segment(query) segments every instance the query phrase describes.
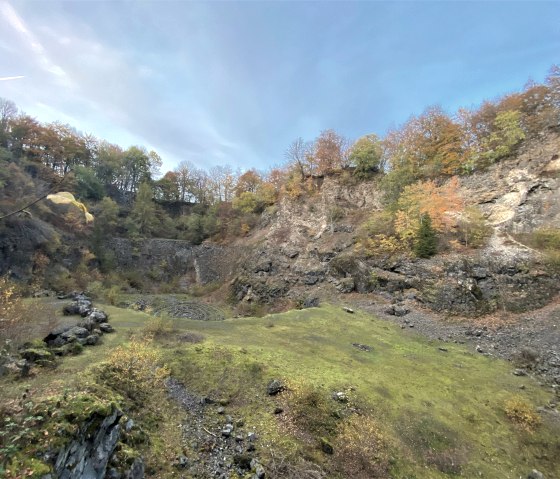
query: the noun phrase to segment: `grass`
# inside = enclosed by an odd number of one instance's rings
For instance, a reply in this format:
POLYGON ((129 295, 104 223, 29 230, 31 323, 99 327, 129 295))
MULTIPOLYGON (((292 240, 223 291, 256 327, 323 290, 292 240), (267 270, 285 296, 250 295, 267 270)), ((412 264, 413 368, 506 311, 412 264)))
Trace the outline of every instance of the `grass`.
POLYGON ((530 378, 512 376, 510 365, 504 361, 481 356, 457 345, 446 344, 447 352, 438 350, 439 342, 431 341, 360 312, 350 315, 333 306, 317 308, 255 318, 208 322, 181 321, 177 327, 202 334, 207 339, 204 343, 190 346, 167 344, 168 357, 173 373, 202 394, 211 394, 228 399, 236 413, 252 420, 258 428, 264 428, 268 441, 278 447, 301 449, 298 436, 287 437, 281 423, 270 412, 278 401, 265 396, 266 382, 275 377, 283 378, 290 383, 317 390, 330 400, 330 392, 348 390, 353 402, 382 424, 395 447, 397 459, 392 469, 396 477, 446 477, 459 471, 465 477, 518 477, 536 468, 555 477, 560 474, 560 461, 554 459, 560 447, 559 431, 544 425, 532 433, 521 430, 509 419, 505 411, 508 400, 520 397, 534 408, 549 401, 551 395, 530 378), (373 347, 371 352, 363 352, 351 345, 357 342, 373 347), (460 468, 452 466, 457 461, 461 462, 460 468))
MULTIPOLYGON (((560 477, 560 429, 545 420, 533 430, 521 427, 507 413, 513 397, 531 411, 550 401, 550 394, 530 378, 513 376, 510 363, 473 353, 462 346, 446 343, 447 352, 439 351, 440 342, 432 341, 361 312, 349 314, 334 306, 298 310, 257 318, 230 319, 223 321, 173 320, 173 331, 162 336, 157 343, 172 374, 197 393, 227 403, 227 413, 245 420, 248 429, 256 429, 259 435, 260 458, 276 459, 281 455, 318 463, 334 477, 349 477, 338 447, 341 438, 352 438, 350 457, 368 458, 373 447, 383 448, 376 456, 380 462, 379 470, 388 471, 393 478, 491 477, 496 478, 523 477, 535 467, 548 477, 560 477), (268 397, 265 386, 273 377, 284 380, 289 389, 278 396, 268 397), (362 422, 380 439, 368 443, 360 439, 362 422), (321 453, 320 443, 324 438, 335 446, 335 455, 321 453), (193 343, 180 340, 187 332, 205 340, 193 343), (348 401, 334 401, 331 393, 343 391, 348 401), (373 349, 369 352, 358 350, 352 343, 366 344, 373 349), (285 411, 276 416, 272 411, 280 405, 285 411)), ((65 358, 60 366, 20 382, 0 381, 6 399, 16 399, 29 387, 38 396, 58 393, 79 386, 81 373, 106 358, 115 347, 128 341, 132 332, 141 329, 151 319, 147 313, 101 305, 110 315, 110 322, 118 332, 104 336, 103 345, 85 349, 82 355, 65 358)), ((165 414, 154 439, 169 454, 173 448, 165 435, 180 418, 176 410, 172 415, 165 414)), ((369 477, 355 472, 353 477, 369 477)))

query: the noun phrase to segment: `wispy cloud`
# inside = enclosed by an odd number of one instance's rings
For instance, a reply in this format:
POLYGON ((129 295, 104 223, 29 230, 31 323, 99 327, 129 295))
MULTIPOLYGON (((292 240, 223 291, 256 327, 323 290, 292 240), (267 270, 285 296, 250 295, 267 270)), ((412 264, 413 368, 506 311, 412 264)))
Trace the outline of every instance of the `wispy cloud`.
POLYGON ((8 81, 22 79, 26 77, 22 75, 19 76, 16 76, 0 77, 0 81, 8 81))
POLYGON ((34 52, 37 60, 43 69, 59 78, 66 86, 70 86, 70 81, 65 71, 51 60, 46 50, 26 25, 22 18, 18 14, 14 8, 7 2, 2 2, 0 5, 0 13, 11 27, 19 33, 26 43, 28 47, 34 52))

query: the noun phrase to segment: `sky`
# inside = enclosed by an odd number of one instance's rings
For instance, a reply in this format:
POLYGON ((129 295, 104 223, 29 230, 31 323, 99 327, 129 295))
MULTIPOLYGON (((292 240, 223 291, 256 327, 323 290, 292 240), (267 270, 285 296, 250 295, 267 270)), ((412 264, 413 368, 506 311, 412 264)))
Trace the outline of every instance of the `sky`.
POLYGON ((185 159, 204 169, 223 163, 239 169, 264 169, 283 163, 285 150, 297 136, 311 141, 324 129, 331 128, 352 139, 371 133, 382 135, 431 105, 439 105, 449 112, 522 88, 529 78, 542 82, 552 64, 560 63, 560 1, 551 2, 457 2, 294 2, 268 2, 108 1, 0 0, 0 97, 14 101, 20 109, 44 122, 60 121, 124 147, 140 144, 161 154, 166 172, 185 159))

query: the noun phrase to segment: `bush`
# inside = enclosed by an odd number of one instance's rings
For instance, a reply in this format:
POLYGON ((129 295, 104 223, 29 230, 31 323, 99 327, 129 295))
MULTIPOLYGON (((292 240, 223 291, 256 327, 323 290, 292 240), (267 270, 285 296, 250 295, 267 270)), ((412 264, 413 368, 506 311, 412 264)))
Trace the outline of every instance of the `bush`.
POLYGON ((121 291, 121 288, 115 285, 114 285, 106 291, 105 296, 105 297, 109 303, 110 304, 114 306, 118 303, 119 296, 121 291))
POLYGON ((560 251, 560 229, 552 228, 544 228, 536 230, 531 233, 523 235, 521 239, 534 248, 543 251, 560 251))
POLYGON ((486 224, 484 216, 478 208, 474 207, 468 207, 463 213, 458 223, 458 232, 460 236, 460 240, 468 247, 477 248, 482 247, 492 232, 492 228, 486 224))
POLYGON ((143 328, 143 336, 150 338, 155 338, 163 336, 173 331, 173 324, 172 320, 158 316, 153 316, 146 322, 143 328))
POLYGON ((524 430, 531 432, 537 427, 538 427, 541 421, 540 417, 528 403, 518 396, 515 396, 505 402, 504 411, 509 419, 524 430))
POLYGON ((338 429, 338 434, 334 443, 334 456, 337 466, 343 477, 362 478, 383 478, 388 477, 389 465, 389 456, 386 438, 373 418, 366 416, 354 415, 342 423, 338 429))
POLYGON ((10 349, 17 347, 26 341, 46 336, 56 325, 58 321, 54 308, 44 303, 36 301, 24 301, 16 284, 5 277, 0 277, 0 345, 8 345, 10 349))
POLYGON ((338 419, 337 408, 338 403, 333 400, 325 390, 314 388, 305 384, 300 384, 292 383, 288 385, 289 393, 291 419, 298 428, 311 434, 318 438, 325 436, 329 436, 335 433, 338 419))
POLYGON ((164 380, 169 376, 169 369, 161 363, 162 358, 161 353, 154 348, 146 341, 133 340, 127 345, 116 348, 105 363, 98 368, 98 376, 110 388, 128 397, 139 405, 149 395, 151 390, 160 389, 163 385, 164 380))

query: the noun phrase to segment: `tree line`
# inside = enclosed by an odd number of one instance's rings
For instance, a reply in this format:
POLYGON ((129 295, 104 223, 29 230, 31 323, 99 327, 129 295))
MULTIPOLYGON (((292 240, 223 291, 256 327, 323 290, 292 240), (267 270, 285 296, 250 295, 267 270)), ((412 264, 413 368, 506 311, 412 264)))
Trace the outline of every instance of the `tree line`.
POLYGON ((83 201, 89 202, 102 219, 111 211, 103 226, 121 233, 148 236, 163 235, 199 241, 213 235, 243 234, 255 226, 259 214, 285 196, 294 198, 313 193, 317 188, 314 178, 332 174, 345 174, 357 182, 378 176, 388 207, 402 212, 395 220, 396 229, 406 230, 402 206, 417 188, 413 185, 431 185, 432 190, 452 176, 472 174, 512 155, 524 139, 536 137, 560 125, 560 68, 554 65, 542 85, 530 81, 522 90, 482 104, 476 108, 464 108, 450 115, 437 106, 430 107, 387 133, 383 138, 371 133, 353 141, 331 129, 324 130, 311 142, 298 137, 286 148, 284 162, 264 173, 253 169, 243 172, 226 165, 216 166, 206 170, 186 161, 179 163, 175 169, 161 174, 162 160, 158 154, 141 146, 131 146, 127 149, 80 132, 68 125, 56 122, 44 124, 20 111, 11 101, 0 99, 0 162, 22 164, 29 172, 40 165, 40 174, 54 182, 55 177, 68 176, 72 191, 83 201), (190 209, 168 209, 169 204, 191 205, 190 209), (116 221, 120 214, 126 221, 116 221))

